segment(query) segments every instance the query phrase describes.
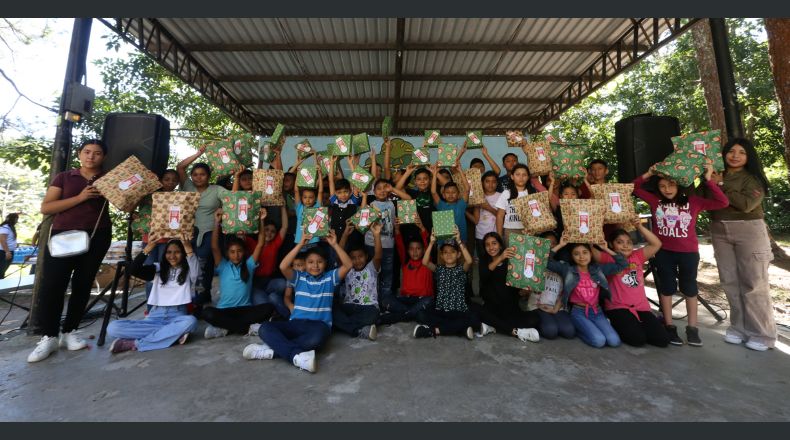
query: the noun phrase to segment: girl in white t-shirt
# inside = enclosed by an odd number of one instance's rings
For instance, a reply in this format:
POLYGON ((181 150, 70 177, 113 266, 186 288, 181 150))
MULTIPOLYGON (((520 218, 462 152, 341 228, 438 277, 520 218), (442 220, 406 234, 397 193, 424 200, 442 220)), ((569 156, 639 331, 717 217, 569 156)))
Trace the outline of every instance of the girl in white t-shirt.
POLYGON ((502 194, 496 191, 498 177, 496 173, 492 171, 488 171, 483 174, 481 178, 485 199, 482 205, 473 208, 472 216, 475 227, 476 250, 478 258, 486 254, 484 243, 484 239, 485 235, 491 232, 496 232, 498 210, 495 206, 502 194))
POLYGON ((508 242, 509 233, 523 233, 524 226, 512 202, 512 200, 526 196, 531 193, 542 191, 547 191, 537 178, 530 180, 530 175, 526 165, 519 163, 514 166, 510 175, 508 189, 503 190, 495 206, 497 209, 497 221, 496 225, 497 231, 503 239, 506 245, 508 242), (511 193, 512 189, 516 190, 511 193))

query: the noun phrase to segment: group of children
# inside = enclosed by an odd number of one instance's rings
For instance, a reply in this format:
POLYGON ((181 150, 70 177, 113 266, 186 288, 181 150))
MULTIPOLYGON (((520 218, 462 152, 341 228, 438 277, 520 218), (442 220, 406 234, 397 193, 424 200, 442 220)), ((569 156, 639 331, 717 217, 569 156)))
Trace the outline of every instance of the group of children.
MULTIPOLYGON (((505 174, 482 147, 491 170, 478 158, 469 164, 481 170, 484 203, 468 207, 469 186, 465 178, 454 180, 451 172, 436 165, 390 170, 390 143, 386 138, 380 152, 386 160, 380 166, 372 149, 369 172, 376 178, 367 193, 352 186, 333 157, 326 178, 317 166, 317 188, 298 188, 295 174, 304 162, 302 158, 284 174, 283 190, 286 206, 260 209, 260 229, 256 237, 222 234, 217 191, 197 174, 212 172, 205 164, 194 164, 189 180, 184 171, 203 151, 179 163, 178 170, 165 173, 163 180, 179 175, 182 189, 193 188, 202 194, 195 221, 201 229, 196 239, 158 240, 152 237, 131 268, 135 275, 151 283, 148 316, 142 321, 114 321, 107 330, 115 338, 110 351, 151 350, 184 343, 200 318, 209 324, 203 336, 210 338, 236 333, 258 335, 262 343, 246 345, 242 356, 247 359, 282 358, 307 371, 316 371, 315 351, 327 341, 333 328, 353 336, 376 340, 380 326, 414 320, 414 338, 459 335, 471 340, 496 332, 534 343, 542 339, 578 337, 592 347, 649 344, 662 347, 683 344, 672 321, 672 296, 678 289, 686 297, 688 310, 687 343, 702 346, 696 326, 696 273, 699 257, 694 227, 699 211, 727 207, 727 199, 711 178, 713 171, 709 163, 703 180, 713 198, 707 199, 683 191, 673 180, 653 177, 652 169, 636 180, 634 194, 649 203, 653 215, 652 232, 635 217, 633 225, 648 244, 636 250, 631 233, 609 227, 606 244, 569 243, 563 238, 559 199, 590 198, 590 183, 605 183, 609 171, 605 161, 593 160, 584 179, 558 183, 551 174, 542 181, 512 152, 502 158, 505 174), (525 233, 514 200, 538 191, 548 191, 560 228, 543 234, 553 245, 542 292, 513 288, 506 283, 508 260, 515 256, 515 249, 506 247, 508 235, 525 233), (302 228, 306 208, 328 206, 330 231, 323 241, 302 228), (643 265, 654 259, 663 322, 652 313, 644 290, 643 265), (454 240, 438 240, 432 231, 432 211, 453 211, 456 227, 454 240), (381 217, 363 234, 350 221, 358 208, 372 206, 381 217), (418 217, 414 224, 399 224, 395 201, 415 199, 418 217), (219 301, 212 307, 198 285, 213 273, 219 277, 219 301), (479 295, 473 293, 471 268, 477 263, 479 295), (210 242, 210 252, 200 254, 201 238, 210 242)), ((252 191, 252 171, 239 168, 233 177, 231 191, 252 191)), ((351 170, 358 164, 358 156, 347 158, 351 170)), ((278 152, 271 166, 283 169, 278 152)), ((461 172, 460 157, 451 171, 461 172)))

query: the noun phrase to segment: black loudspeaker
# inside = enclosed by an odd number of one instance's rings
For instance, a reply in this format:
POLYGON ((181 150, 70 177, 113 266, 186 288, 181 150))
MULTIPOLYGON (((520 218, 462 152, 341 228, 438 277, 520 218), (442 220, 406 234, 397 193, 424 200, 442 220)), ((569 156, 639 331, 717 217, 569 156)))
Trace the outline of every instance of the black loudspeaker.
POLYGON ((109 171, 132 155, 136 156, 142 163, 160 177, 167 168, 169 156, 170 128, 169 121, 160 115, 141 113, 111 113, 105 119, 103 131, 103 141, 107 147, 108 152, 103 164, 104 170, 109 171))
POLYGON ((627 117, 615 123, 616 148, 618 160, 618 180, 622 183, 630 182, 647 171, 649 167, 665 158, 674 150, 671 137, 681 134, 678 118, 667 116, 652 116, 652 113, 627 117))

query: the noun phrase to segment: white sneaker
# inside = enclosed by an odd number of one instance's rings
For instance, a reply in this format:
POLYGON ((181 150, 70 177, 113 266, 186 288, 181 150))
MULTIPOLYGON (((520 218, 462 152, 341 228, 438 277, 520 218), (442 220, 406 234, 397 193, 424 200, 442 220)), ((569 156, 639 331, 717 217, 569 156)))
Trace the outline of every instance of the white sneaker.
POLYGON ((745 346, 750 349, 752 350, 759 351, 767 351, 770 347, 760 342, 756 341, 751 341, 751 340, 746 342, 745 346))
POLYGON ((254 323, 249 326, 249 330, 248 331, 247 336, 258 336, 259 334, 259 329, 261 325, 260 323, 254 323))
POLYGON ((312 373, 315 373, 316 369, 315 354, 315 350, 299 353, 293 357, 293 364, 297 367, 312 373))
POLYGON ((482 337, 483 337, 489 334, 496 333, 496 332, 495 328, 484 323, 481 323, 481 325, 480 332, 475 336, 482 337))
POLYGON ((272 359, 274 354, 272 350, 267 344, 263 343, 261 344, 250 344, 245 347, 243 351, 243 357, 249 360, 260 359, 258 360, 267 359, 272 359))
POLYGON ((228 329, 219 328, 212 325, 209 325, 205 330, 204 334, 204 338, 207 339, 217 338, 226 336, 228 333, 228 329))
POLYGON ((521 341, 526 342, 539 342, 540 338, 539 337, 539 333, 536 329, 532 328, 521 328, 517 330, 517 336, 521 341))
POLYGON ((38 362, 47 358, 49 355, 58 350, 58 339, 55 337, 43 336, 37 344, 36 348, 31 352, 27 358, 27 362, 33 363, 34 362, 38 362))
POLYGON ((466 331, 466 335, 467 339, 472 340, 474 339, 474 332, 472 328, 473 327, 467 327, 466 331))
POLYGON ((60 336, 60 347, 66 347, 68 350, 73 351, 84 349, 88 346, 87 341, 80 336, 79 335, 79 331, 74 330, 74 331, 67 333, 62 333, 60 336))
POLYGON ((359 330, 358 338, 365 338, 374 341, 377 339, 377 329, 375 324, 371 325, 365 326, 359 330))
POLYGON ((731 344, 735 344, 737 345, 742 343, 743 339, 739 336, 734 334, 726 333, 725 333, 724 337, 724 341, 731 344))

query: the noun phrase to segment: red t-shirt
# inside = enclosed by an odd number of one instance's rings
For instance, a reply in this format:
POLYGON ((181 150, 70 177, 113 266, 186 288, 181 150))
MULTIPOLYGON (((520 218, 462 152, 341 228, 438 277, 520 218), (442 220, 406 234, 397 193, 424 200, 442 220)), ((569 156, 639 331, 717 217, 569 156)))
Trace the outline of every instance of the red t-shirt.
MULTIPOLYGON (((395 237, 395 244, 400 260, 404 262, 401 269, 402 275, 402 281, 400 289, 401 296, 418 297, 429 297, 434 296, 433 272, 424 265, 421 260, 411 260, 407 254, 402 235, 398 233, 395 237)), ((423 246, 427 248, 427 234, 423 229, 421 236, 423 242, 423 246)))
MULTIPOLYGON (((272 241, 265 244, 259 256, 258 261, 259 264, 254 273, 254 276, 259 277, 271 277, 278 266, 277 255, 283 242, 282 238, 278 232, 272 241)), ((245 239, 245 243, 247 247, 247 252, 251 255, 257 245, 257 240, 248 236, 245 239)))
MULTIPOLYGON (((627 309, 637 316, 638 311, 646 312, 651 310, 645 291, 643 273, 643 267, 645 260, 643 249, 639 249, 632 252, 627 259, 628 267, 619 273, 607 277, 610 293, 611 291, 611 300, 605 300, 604 306, 605 310, 623 309, 627 309)), ((600 264, 614 263, 614 258, 606 253, 601 253, 600 258, 600 264)))
MULTIPOLYGON (((105 202, 103 196, 86 201, 66 210, 56 214, 51 229, 58 231, 73 229, 91 231, 96 226, 98 217, 105 202)), ((50 186, 62 189, 60 200, 78 196, 89 183, 80 173, 79 168, 59 173, 54 178, 50 186)), ((105 206, 100 220, 97 229, 107 229, 111 228, 109 213, 109 206, 105 206)), ((100 177, 105 173, 100 173, 96 178, 100 177)))

